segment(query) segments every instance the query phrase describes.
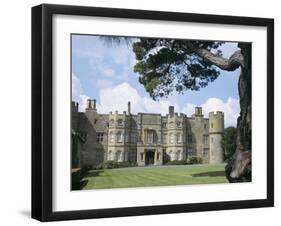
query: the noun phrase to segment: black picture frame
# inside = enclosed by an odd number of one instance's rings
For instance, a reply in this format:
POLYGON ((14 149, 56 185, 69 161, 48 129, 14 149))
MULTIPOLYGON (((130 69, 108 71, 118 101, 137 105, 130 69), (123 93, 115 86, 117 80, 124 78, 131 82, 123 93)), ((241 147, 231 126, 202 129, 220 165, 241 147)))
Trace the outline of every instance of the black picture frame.
POLYGON ((169 12, 124 9, 58 5, 43 4, 32 8, 32 218, 43 221, 71 220, 75 219, 98 218, 161 214, 202 211, 221 210, 264 207, 270 207, 274 206, 274 19, 230 16, 209 15, 169 12), (52 19, 54 14, 91 16, 119 18, 175 21, 232 25, 244 25, 251 26, 266 27, 267 31, 267 198, 254 200, 217 202, 186 204, 177 204, 123 208, 96 209, 94 210, 79 210, 56 212, 52 211, 52 183, 52 111, 53 107, 52 80, 52 19))

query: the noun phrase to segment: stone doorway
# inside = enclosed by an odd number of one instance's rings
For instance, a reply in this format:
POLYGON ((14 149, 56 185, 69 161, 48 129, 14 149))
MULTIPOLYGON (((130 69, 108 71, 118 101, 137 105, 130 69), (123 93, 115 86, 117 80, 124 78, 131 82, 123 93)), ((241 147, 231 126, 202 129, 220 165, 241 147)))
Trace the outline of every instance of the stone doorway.
POLYGON ((152 150, 147 150, 145 153, 145 165, 154 165, 154 156, 155 152, 152 150))

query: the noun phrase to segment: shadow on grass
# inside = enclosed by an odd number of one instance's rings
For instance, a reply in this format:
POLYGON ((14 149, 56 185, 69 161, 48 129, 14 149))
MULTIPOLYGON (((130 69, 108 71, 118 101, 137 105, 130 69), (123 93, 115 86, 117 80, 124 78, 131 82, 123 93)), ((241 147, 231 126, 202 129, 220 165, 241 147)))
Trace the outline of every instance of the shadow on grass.
POLYGON ((102 170, 97 170, 93 171, 90 171, 86 172, 85 176, 83 177, 96 177, 100 175, 98 174, 105 172, 102 170))
POLYGON ((225 176, 225 171, 210 171, 212 172, 208 172, 196 173, 190 175, 193 177, 214 177, 225 176))
POLYGON ((77 190, 81 190, 88 184, 89 180, 85 178, 94 177, 96 177, 100 175, 100 173, 105 172, 102 170, 96 170, 94 171, 89 171, 85 173, 79 182, 79 186, 77 190))
POLYGON ((88 180, 87 177, 95 177, 99 176, 99 174, 103 172, 103 170, 100 170, 96 171, 90 171, 82 173, 80 171, 73 174, 72 175, 72 190, 81 190, 88 184, 88 180))

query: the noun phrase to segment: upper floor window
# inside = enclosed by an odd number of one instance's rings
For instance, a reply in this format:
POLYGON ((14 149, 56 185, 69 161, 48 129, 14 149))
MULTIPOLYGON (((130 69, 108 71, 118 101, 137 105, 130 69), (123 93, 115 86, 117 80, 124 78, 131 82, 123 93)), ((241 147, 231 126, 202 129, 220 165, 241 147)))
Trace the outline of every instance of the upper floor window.
POLYGON ((170 122, 169 125, 170 128, 173 128, 174 124, 173 122, 170 122))
POLYGON ((205 145, 208 145, 209 143, 209 136, 207 135, 203 135, 203 141, 205 145))
POLYGON ((110 142, 113 143, 115 138, 114 135, 115 134, 111 131, 109 136, 110 138, 110 142))
POLYGON ((192 135, 190 133, 187 137, 187 139, 188 143, 192 143, 193 141, 192 135))
POLYGON ((162 124, 163 129, 164 128, 167 128, 167 123, 166 122, 162 124))
POLYGON ((114 119, 111 119, 110 122, 111 125, 114 125, 114 119))
POLYGON ((119 124, 117 125, 123 125, 123 120, 122 119, 118 119, 117 123, 119 124))
POLYGON ((97 133, 97 142, 103 142, 104 138, 104 133, 97 133))
POLYGON ((167 142, 167 134, 163 134, 163 143, 166 144, 167 142))
POLYGON ((147 143, 151 143, 151 144, 156 142, 157 141, 156 136, 156 134, 154 130, 146 130, 145 133, 145 142, 147 143))
POLYGON ((181 122, 177 122, 177 128, 181 128, 182 126, 181 122))
POLYGON ((118 132, 117 133, 117 142, 122 142, 123 140, 123 135, 121 131, 120 131, 118 132))
POLYGON ((177 143, 182 143, 182 137, 181 133, 177 133, 177 143))
POLYGON ((174 136, 171 132, 169 136, 170 138, 170 143, 173 144, 174 142, 174 136))

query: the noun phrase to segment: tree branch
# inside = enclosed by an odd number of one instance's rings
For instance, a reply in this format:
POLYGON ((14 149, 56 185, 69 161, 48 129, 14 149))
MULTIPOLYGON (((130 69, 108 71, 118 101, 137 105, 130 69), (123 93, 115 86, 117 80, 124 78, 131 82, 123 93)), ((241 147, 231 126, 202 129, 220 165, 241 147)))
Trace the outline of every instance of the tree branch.
POLYGON ((229 71, 233 71, 237 69, 240 66, 244 67, 244 60, 243 55, 242 55, 240 50, 237 51, 233 53, 233 55, 228 59, 222 57, 214 54, 209 51, 205 49, 195 49, 194 51, 201 57, 205 60, 215 65, 221 69, 224 70, 229 71))

